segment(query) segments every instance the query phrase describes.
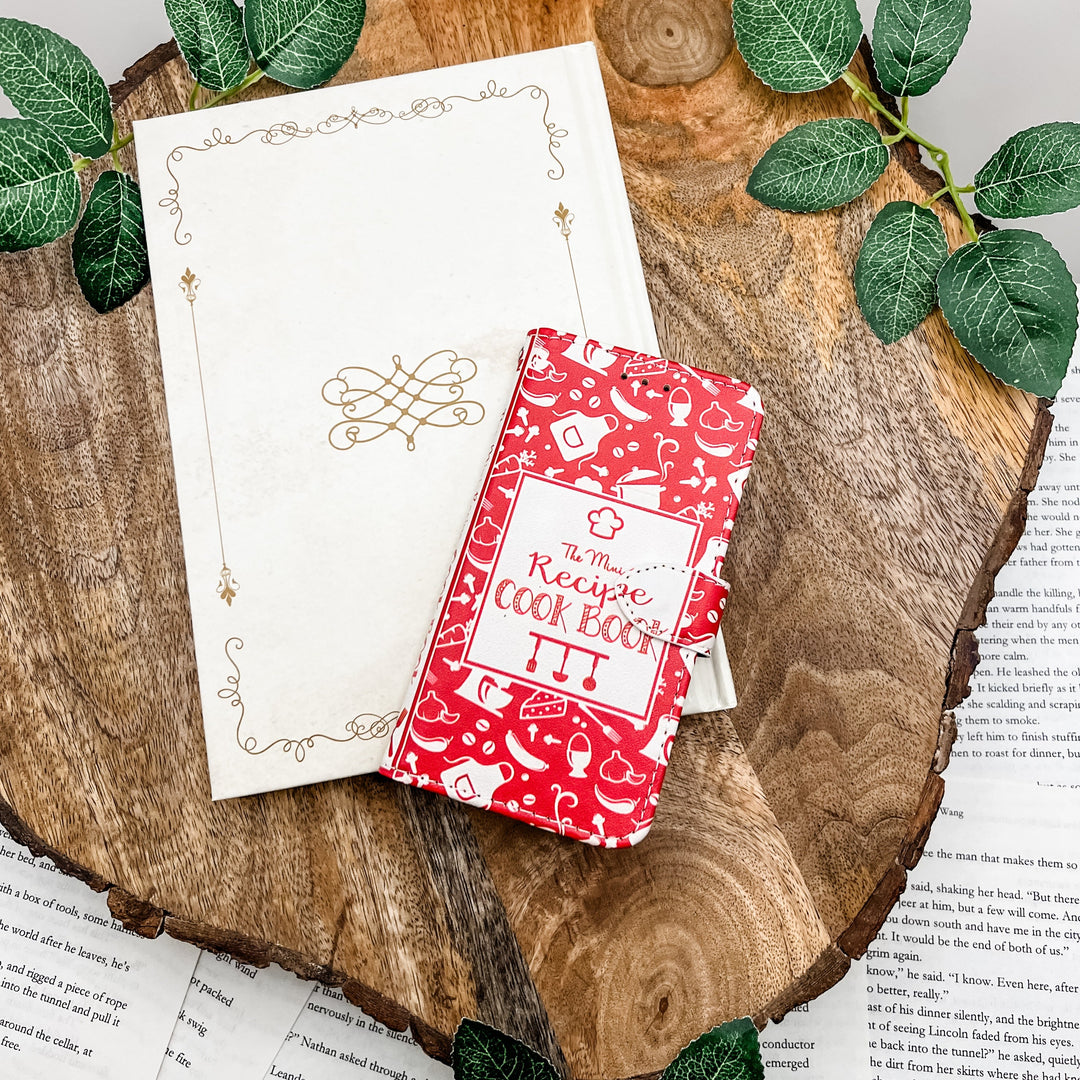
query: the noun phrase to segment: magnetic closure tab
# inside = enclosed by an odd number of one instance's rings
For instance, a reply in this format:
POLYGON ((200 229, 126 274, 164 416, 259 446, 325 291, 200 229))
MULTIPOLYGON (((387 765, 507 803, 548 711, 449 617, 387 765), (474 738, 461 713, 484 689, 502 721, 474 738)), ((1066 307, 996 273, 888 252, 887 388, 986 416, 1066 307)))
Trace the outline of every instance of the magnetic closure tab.
POLYGON ((708 655, 715 639, 730 587, 727 582, 692 568, 659 563, 628 569, 621 576, 622 588, 616 600, 627 619, 646 634, 702 655, 708 655))

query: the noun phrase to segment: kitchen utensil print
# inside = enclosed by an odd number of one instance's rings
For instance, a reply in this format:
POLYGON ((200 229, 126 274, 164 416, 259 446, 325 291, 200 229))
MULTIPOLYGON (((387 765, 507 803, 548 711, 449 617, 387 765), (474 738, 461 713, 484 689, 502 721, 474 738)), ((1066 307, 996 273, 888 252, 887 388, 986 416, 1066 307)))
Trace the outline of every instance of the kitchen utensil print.
POLYGON ((503 710, 513 699, 510 680, 483 672, 476 668, 468 668, 467 678, 454 690, 457 695, 477 705, 501 719, 503 710))
POLYGON ((628 783, 635 786, 643 784, 647 779, 647 773, 637 773, 629 763, 618 750, 614 750, 600 767, 599 772, 600 778, 613 785, 628 783))
MULTIPOLYGON (((609 368, 619 359, 618 353, 614 350, 608 348, 594 340, 588 340, 581 351, 581 360, 578 361, 594 371, 605 374, 609 368)), ((571 358, 576 359, 572 354, 571 358)))
POLYGON ((566 753, 567 761, 571 768, 569 777, 575 779, 587 779, 587 768, 592 758, 592 749, 590 740, 584 732, 578 731, 572 735, 567 745, 566 753))
POLYGON ((474 567, 485 572, 490 569, 495 559, 503 530, 493 522, 491 516, 484 516, 474 529, 468 542, 467 551, 468 558, 474 567))
POLYGON ((577 808, 579 804, 578 794, 571 790, 564 790, 561 785, 556 783, 551 785, 551 790, 555 793, 554 804, 556 831, 561 835, 565 835, 568 827, 572 828, 576 826, 572 815, 563 815, 562 808, 562 802, 568 801, 571 809, 577 808))
POLYGON ((591 416, 574 410, 563 415, 550 425, 549 429, 556 446, 566 463, 595 455, 602 440, 620 427, 618 418, 610 414, 591 416))
POLYGON ((417 707, 411 738, 414 743, 423 749, 432 753, 442 753, 448 749, 452 740, 446 729, 456 724, 460 714, 450 712, 445 702, 432 691, 428 691, 417 707))
POLYGON ((668 398, 668 412, 671 418, 671 427, 687 427, 686 420, 692 410, 692 398, 685 386, 676 386, 668 398))
POLYGON ((695 567, 698 572, 715 577, 718 572, 720 564, 725 556, 728 544, 722 536, 714 536, 709 538, 704 550, 695 567))
POLYGON ((504 741, 508 751, 515 760, 526 769, 536 772, 546 771, 549 766, 548 762, 529 751, 521 742, 513 730, 504 732, 504 741))
POLYGON ((600 727, 605 736, 612 742, 618 745, 622 740, 622 736, 609 724, 599 719, 590 709, 579 703, 574 707, 583 715, 600 727))
POLYGON ((613 490, 618 498, 647 509, 660 509, 661 495, 665 489, 663 484, 659 482, 661 475, 658 471, 635 466, 621 475, 613 486, 613 490), (647 479, 650 483, 642 483, 647 479))
POLYGON ((640 754, 660 765, 666 766, 669 760, 671 747, 680 719, 679 715, 664 714, 660 717, 653 734, 648 743, 639 750, 640 754))
MULTIPOLYGON (((540 331, 530 352, 518 399, 513 402, 452 582, 435 652, 418 675, 422 687, 430 672, 442 676, 413 699, 418 705, 429 688, 486 734, 479 740, 471 730, 448 731, 442 723, 419 728, 420 738, 437 744, 451 734, 450 748, 439 754, 423 743, 393 744, 388 773, 400 780, 448 789, 453 796, 587 842, 619 847, 637 843, 649 827, 697 653, 650 637, 638 665, 651 688, 647 709, 615 709, 628 661, 616 642, 575 633, 583 608, 562 624, 541 617, 519 597, 517 616, 506 615, 506 588, 525 589, 529 570, 513 566, 532 551, 571 563, 581 560, 560 551, 563 539, 588 559, 656 559, 652 546, 635 538, 650 514, 691 522, 696 532, 687 543, 685 568, 715 579, 723 563, 733 519, 761 421, 753 390, 658 358, 630 353, 567 334, 540 331), (508 580, 496 616, 484 611, 494 602, 490 579, 506 558, 494 581, 508 580), (566 524, 552 524, 554 504, 568 507, 566 524), (546 516, 531 525, 532 498, 546 516), (536 539, 514 530, 535 527, 536 539)), ((694 608, 670 613, 672 626, 699 646, 712 637, 720 610, 701 600, 703 584, 690 581, 686 599, 694 608)))
POLYGON ((507 762, 485 764, 467 756, 449 763, 451 767, 440 773, 439 780, 450 797, 486 809, 490 809, 496 790, 514 777, 514 767, 507 762))
POLYGON ((581 681, 582 688, 589 692, 595 691, 597 685, 595 675, 600 661, 611 659, 609 655, 586 647, 570 643, 533 631, 529 631, 529 636, 534 639, 533 651, 525 666, 527 672, 531 674, 537 671, 539 664, 538 659, 542 643, 550 643, 563 649, 562 661, 558 668, 551 671, 551 678, 558 683, 564 683, 571 677, 566 671, 566 667, 572 653, 582 653, 592 658, 589 673, 581 681))

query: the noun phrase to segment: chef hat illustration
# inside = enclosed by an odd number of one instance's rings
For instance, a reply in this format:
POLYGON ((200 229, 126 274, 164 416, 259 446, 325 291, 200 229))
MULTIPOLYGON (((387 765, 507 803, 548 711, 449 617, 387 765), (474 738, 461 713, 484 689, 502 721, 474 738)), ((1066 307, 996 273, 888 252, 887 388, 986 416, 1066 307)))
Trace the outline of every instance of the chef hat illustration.
POLYGON ((590 533, 600 539, 611 540, 616 533, 623 528, 624 522, 612 508, 606 506, 592 511, 588 515, 588 520, 590 524, 590 533))

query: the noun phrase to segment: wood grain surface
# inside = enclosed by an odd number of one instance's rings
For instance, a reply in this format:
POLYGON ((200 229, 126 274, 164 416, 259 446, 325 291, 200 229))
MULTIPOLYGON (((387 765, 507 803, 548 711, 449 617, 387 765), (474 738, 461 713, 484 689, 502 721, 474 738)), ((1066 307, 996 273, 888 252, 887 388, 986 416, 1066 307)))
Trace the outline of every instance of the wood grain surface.
MULTIPOLYGON (((728 6, 681 0, 521 0, 372 0, 359 47, 337 83, 596 39, 662 349, 671 358, 744 378, 761 389, 767 417, 727 567, 735 587, 724 628, 741 704, 732 712, 684 720, 652 834, 638 849, 602 852, 372 777, 211 804, 151 291, 107 317, 91 312, 72 278, 69 240, 0 260, 0 817, 18 838, 109 895, 114 914, 149 937, 163 933, 340 986, 352 1001, 445 1059, 457 1020, 468 1014, 513 1033, 554 1059, 563 1076, 614 1078, 656 1073, 695 1035, 733 1016, 773 1017, 827 989, 864 952, 916 863, 937 807, 958 704, 978 656, 975 638, 997 571, 1018 538, 1050 425, 1044 403, 997 383, 956 346, 938 315, 896 346, 880 345, 859 315, 850 281, 861 238, 880 205, 937 187, 910 145, 896 146, 885 178, 851 206, 811 216, 775 213, 745 195, 745 178, 765 147, 796 124, 827 115, 862 115, 842 85, 812 95, 776 96, 753 77, 734 48, 728 6)), ((145 58, 114 91, 122 120, 182 110, 190 81, 171 44, 145 58)), ((953 209, 936 204, 953 244, 962 235, 953 209)))

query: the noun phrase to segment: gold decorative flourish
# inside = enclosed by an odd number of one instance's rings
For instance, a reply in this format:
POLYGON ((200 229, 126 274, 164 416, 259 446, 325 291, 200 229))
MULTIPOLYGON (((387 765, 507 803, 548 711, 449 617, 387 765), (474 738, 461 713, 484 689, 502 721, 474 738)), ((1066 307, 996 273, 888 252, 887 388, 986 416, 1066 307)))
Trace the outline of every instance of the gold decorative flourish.
POLYGON ((561 234, 568 240, 571 233, 570 224, 574 221, 574 216, 570 210, 560 202, 555 212, 553 219, 560 227, 561 234))
POLYGON ((317 732, 298 737, 281 737, 261 747, 256 736, 241 734, 245 716, 245 707, 240 691, 241 676, 235 657, 244 647, 243 639, 233 636, 225 642, 225 655, 234 673, 226 676, 226 686, 217 691, 217 696, 239 710, 235 733, 237 745, 247 754, 258 756, 278 746, 282 753, 292 754, 299 764, 305 760, 307 751, 314 748, 316 740, 322 739, 334 743, 345 743, 359 739, 364 741, 385 737, 391 730, 400 712, 395 710, 382 716, 368 713, 358 714, 343 725, 345 734, 341 736, 317 732))
POLYGON ((185 291, 185 298, 189 303, 194 304, 196 298, 196 292, 199 285, 200 281, 188 266, 180 281, 180 287, 185 291))
POLYGON ((237 595, 236 591, 239 584, 232 579, 230 568, 223 564, 217 591, 218 595, 231 607, 232 601, 237 595))
POLYGON ((184 298, 189 302, 195 354, 203 413, 211 481, 222 564, 222 569, 216 592, 230 607, 237 594, 238 583, 232 578, 232 573, 227 564, 225 553, 221 515, 208 415, 195 312, 195 302, 201 281, 188 266, 180 279, 179 286, 184 293, 184 298))
POLYGON ((583 335, 588 336, 581 297, 573 259, 570 238, 572 231, 570 227, 574 220, 574 214, 560 201, 552 220, 559 226, 560 232, 565 241, 582 325, 583 335))
POLYGON ((371 442, 394 430, 404 434, 408 451, 415 450, 415 434, 420 427, 474 426, 484 418, 485 410, 480 402, 463 398, 463 384, 473 379, 477 372, 476 362, 447 348, 430 354, 408 372, 397 354, 392 357, 392 369, 389 374, 364 366, 346 366, 322 386, 323 400, 341 410, 344 417, 330 429, 328 440, 335 449, 347 450, 359 443, 371 442))
POLYGON ((429 119, 445 116, 453 111, 455 102, 477 103, 495 100, 512 100, 525 93, 530 100, 543 102, 541 122, 547 141, 548 152, 554 164, 546 173, 551 180, 560 180, 565 174, 565 167, 556 152, 569 132, 549 119, 550 98, 546 90, 533 83, 511 92, 491 79, 477 97, 451 95, 445 98, 427 97, 414 100, 408 109, 395 111, 375 106, 363 111, 352 108, 347 115, 332 114, 313 126, 304 127, 292 121, 285 121, 254 129, 236 138, 215 127, 199 146, 178 145, 167 154, 165 165, 173 183, 159 204, 177 218, 173 239, 179 246, 191 243, 191 232, 181 232, 183 221, 183 209, 180 202, 180 182, 173 166, 183 161, 186 153, 204 152, 222 146, 235 146, 257 135, 259 142, 271 145, 280 145, 318 135, 327 135, 350 129, 358 130, 360 125, 379 126, 398 120, 429 119))

